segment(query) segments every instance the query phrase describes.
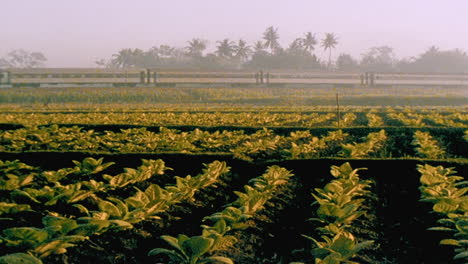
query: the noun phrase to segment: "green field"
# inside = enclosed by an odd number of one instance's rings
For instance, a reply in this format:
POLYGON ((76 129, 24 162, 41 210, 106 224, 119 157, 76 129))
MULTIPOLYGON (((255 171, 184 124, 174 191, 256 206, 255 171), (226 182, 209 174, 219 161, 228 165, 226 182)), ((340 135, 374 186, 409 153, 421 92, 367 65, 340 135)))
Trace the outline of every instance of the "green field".
POLYGON ((468 183, 465 179, 468 172, 468 95, 465 88, 390 87, 362 88, 298 87, 294 88, 264 87, 225 88, 221 87, 162 87, 104 88, 6 88, 0 90, 0 263, 253 263, 466 263, 468 259, 468 183))
POLYGON ((226 106, 246 107, 253 106, 272 106, 295 107, 326 106, 335 105, 337 93, 341 104, 349 106, 370 106, 374 107, 385 106, 399 107, 412 106, 467 106, 468 94, 466 87, 462 86, 457 87, 348 87, 334 88, 330 86, 293 87, 289 88, 279 87, 239 87, 235 88, 229 87, 189 87, 169 87, 99 88, 8 88, 0 89, 0 104, 20 105, 25 107, 36 105, 58 106, 85 105, 89 107, 100 107, 104 105, 115 104, 121 107, 123 103, 128 107, 141 109, 159 107, 166 104, 173 105, 181 104, 185 106, 199 107, 226 106))

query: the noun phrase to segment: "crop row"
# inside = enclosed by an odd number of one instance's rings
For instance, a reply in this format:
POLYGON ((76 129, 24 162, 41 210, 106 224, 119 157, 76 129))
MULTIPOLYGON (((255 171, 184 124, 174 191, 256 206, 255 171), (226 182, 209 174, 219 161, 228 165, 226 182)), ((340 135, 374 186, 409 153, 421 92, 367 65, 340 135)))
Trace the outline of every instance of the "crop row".
POLYGON ((50 151, 74 151, 100 153, 165 153, 169 152, 186 153, 230 153, 237 158, 251 161, 262 160, 303 159, 325 157, 349 157, 353 158, 376 157, 382 158, 397 157, 416 157, 432 159, 457 158, 466 158, 466 151, 463 146, 467 143, 463 138, 468 139, 467 133, 461 134, 462 130, 449 135, 440 135, 441 131, 433 130, 438 136, 434 136, 428 131, 413 129, 385 129, 371 131, 366 129, 345 131, 332 129, 316 131, 321 135, 313 136, 309 130, 293 131, 286 135, 280 134, 265 128, 249 134, 241 130, 227 130, 210 132, 197 129, 187 132, 161 127, 158 132, 152 132, 144 128, 122 129, 118 132, 86 130, 76 126, 70 127, 60 127, 56 125, 48 127, 42 127, 24 128, 6 131, 0 131, 0 151, 7 152, 50 151))
POLYGON ((357 255, 361 250, 371 245, 374 241, 359 241, 350 231, 354 221, 361 216, 368 213, 362 209, 362 205, 365 201, 365 197, 370 193, 369 189, 372 181, 368 180, 361 180, 357 172, 362 169, 353 169, 348 162, 340 166, 332 166, 331 173, 335 179, 327 184, 323 189, 315 188, 315 192, 312 193, 319 207, 316 211, 317 218, 309 219, 317 221, 323 226, 316 227, 316 233, 320 233, 322 241, 309 236, 304 236, 314 242, 311 252, 316 264, 339 263, 351 263, 351 259, 357 255))
POLYGON ((349 105, 439 105, 449 106, 454 105, 466 105, 466 94, 463 87, 443 88, 430 90, 426 87, 413 88, 393 87, 373 87, 369 88, 359 87, 348 87, 341 89, 332 89, 328 86, 322 86, 315 87, 299 87, 295 88, 277 87, 238 87, 234 88, 218 86, 214 87, 137 87, 133 88, 85 87, 72 87, 68 88, 54 87, 32 89, 26 88, 0 89, 0 103, 21 105, 36 104, 64 105, 69 104, 93 104, 97 105, 114 104, 120 104, 156 107, 161 104, 180 104, 203 105, 207 104, 250 105, 299 105, 303 106, 312 105, 335 105, 335 93, 339 94, 344 104, 349 105))
MULTIPOLYGON (((163 160, 143 161, 142 166, 134 171, 152 171, 152 177, 117 180, 132 169, 125 169, 123 173, 111 176, 104 173, 113 164, 88 158, 80 162, 75 161, 75 166, 54 171, 43 171, 17 161, 2 161, 0 169, 3 176, 1 203, 3 221, 0 249, 8 254, 0 257, 0 263, 20 263, 25 260, 34 263, 52 260, 53 255, 77 252, 71 249, 110 233, 114 236, 120 236, 124 230, 134 230, 139 223, 161 221, 160 216, 176 204, 197 199, 197 194, 207 188, 218 188, 222 181, 219 177, 230 170, 228 166, 216 161, 208 165, 203 173, 195 177, 175 178, 176 183, 162 187, 153 183, 170 169, 165 166, 163 160), (82 190, 89 191, 88 186, 91 177, 102 189, 79 201, 69 202, 67 192, 60 187, 82 184, 82 190), (31 193, 31 189, 42 190, 47 186, 64 192, 62 198, 56 199, 59 206, 46 202, 45 196, 36 196, 36 201, 17 194, 22 192, 31 193), (18 203, 30 205, 26 210, 12 210, 10 205, 18 203), (15 188, 6 186, 12 183, 13 176, 24 180, 15 188), (123 185, 116 186, 109 183, 113 179, 123 185), (56 178, 59 174, 65 176, 56 178)), ((289 180, 297 181, 287 169, 273 165, 262 175, 249 181, 240 192, 231 187, 232 194, 222 194, 238 198, 216 206, 209 214, 193 217, 187 216, 185 221, 192 222, 190 229, 174 230, 167 229, 153 230, 160 241, 151 249, 146 249, 146 261, 155 260, 159 263, 232 263, 230 247, 235 247, 244 237, 242 233, 251 232, 259 220, 255 215, 263 210, 268 201, 286 190, 289 180), (200 233, 192 228, 198 223, 202 224, 200 233)), ((360 228, 373 228, 372 224, 362 226, 362 218, 369 219, 369 215, 376 212, 368 212, 368 201, 374 195, 375 176, 365 181, 357 172, 366 168, 354 169, 347 162, 331 168, 332 179, 321 188, 313 188, 314 205, 315 209, 310 220, 317 223, 312 230, 307 230, 302 243, 307 246, 309 240, 313 242, 310 252, 292 260, 320 263, 360 263, 366 256, 384 249, 385 237, 379 236, 370 240, 359 233, 360 228)), ((426 164, 417 166, 420 176, 421 201, 433 203, 433 213, 440 215, 439 225, 430 229, 445 232, 447 237, 440 244, 455 246, 455 259, 467 260, 466 242, 467 238, 467 182, 461 176, 454 176, 453 168, 435 167, 426 164)), ((383 234, 391 234, 396 230, 385 230, 383 234)), ((437 256, 448 260, 451 256, 437 256)), ((212 207, 208 202, 203 207, 212 207)))
POLYGON ((144 160, 142 166, 136 170, 129 168, 120 174, 113 176, 99 173, 113 164, 109 163, 102 164, 102 160, 96 160, 89 158, 81 162, 75 162, 76 166, 55 171, 46 171, 39 174, 30 171, 35 169, 17 161, 11 162, 2 162, 2 170, 5 174, 2 185, 5 195, 0 205, 6 221, 13 225, 17 214, 23 211, 31 211, 41 216, 42 227, 32 226, 22 227, 15 226, 3 229, 3 235, 0 240, 7 248, 15 248, 20 251, 3 256, 0 260, 7 263, 18 263, 22 261, 31 261, 31 263, 40 263, 40 258, 44 258, 52 254, 64 254, 69 247, 73 247, 92 236, 99 235, 111 231, 130 229, 137 223, 147 220, 158 219, 157 215, 163 213, 176 204, 192 199, 197 191, 215 184, 220 176, 228 172, 230 168, 223 162, 215 161, 207 165, 202 174, 194 177, 188 176, 184 178, 175 177, 176 183, 163 188, 156 184, 152 184, 148 181, 152 176, 164 173, 164 164, 161 160, 153 161, 144 160), (68 179, 90 177, 94 178, 88 181, 80 181, 68 184, 59 183, 68 179), (135 190, 127 189, 119 195, 112 195, 113 191, 126 187, 131 184, 135 190), (11 190, 13 178, 20 179, 29 179, 20 181, 15 190, 11 190), (136 187, 138 182, 144 182, 148 187, 143 191, 136 187), (98 181, 100 175, 104 181, 98 181), (72 205, 72 210, 68 209, 68 205, 72 205))
POLYGON ((171 247, 171 249, 161 248, 152 249, 148 255, 158 255, 163 254, 168 256, 171 263, 177 264, 220 263, 230 264, 234 262, 229 258, 216 255, 218 251, 226 250, 239 240, 231 234, 237 230, 242 230, 247 228, 254 223, 247 223, 257 212, 263 209, 265 203, 274 196, 278 186, 286 183, 293 174, 281 167, 275 165, 268 168, 266 172, 261 176, 250 180, 250 185, 244 185, 244 192, 235 191, 234 193, 238 196, 237 200, 225 206, 223 210, 212 214, 204 218, 203 221, 208 221, 213 224, 202 225, 202 231, 201 235, 190 237, 181 233, 176 237, 166 235, 161 236, 171 247))
POLYGON ((349 111, 341 112, 339 121, 336 111, 310 113, 279 113, 263 111, 259 112, 242 112, 238 113, 222 112, 158 112, 108 112, 70 113, 6 113, 0 114, 0 123, 12 123, 30 126, 49 124, 117 124, 147 126, 178 126, 182 125, 203 126, 225 126, 280 127, 303 127, 307 128, 318 127, 353 127, 364 126, 373 127, 396 126, 425 127, 429 126, 440 127, 468 127, 468 115, 463 113, 440 113, 428 111, 401 111, 393 109, 388 109, 384 111, 359 112, 349 111))
POLYGON ((465 194, 468 192, 468 181, 464 181, 464 177, 454 175, 456 172, 451 168, 445 168, 441 166, 434 167, 426 164, 424 165, 418 165, 418 170, 421 174, 420 181, 421 201, 433 204, 432 211, 441 217, 436 221, 439 225, 428 230, 442 231, 450 237, 440 241, 440 245, 449 245, 455 247, 455 254, 454 259, 459 260, 468 261, 468 195, 465 194))

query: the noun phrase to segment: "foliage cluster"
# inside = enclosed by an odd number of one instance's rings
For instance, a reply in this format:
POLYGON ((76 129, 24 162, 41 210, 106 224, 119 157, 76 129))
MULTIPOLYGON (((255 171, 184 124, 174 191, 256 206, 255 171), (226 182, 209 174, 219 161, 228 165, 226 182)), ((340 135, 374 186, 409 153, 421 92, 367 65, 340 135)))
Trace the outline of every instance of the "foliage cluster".
POLYGON ((269 167, 264 174, 251 180, 249 185, 244 185, 244 192, 234 191, 239 198, 221 211, 204 218, 204 221, 210 221, 214 224, 208 225, 202 225, 202 234, 198 236, 194 236, 190 237, 183 234, 174 237, 167 235, 160 237, 164 240, 171 246, 171 249, 161 248, 156 248, 150 251, 148 255, 157 255, 162 254, 167 255, 170 259, 171 263, 184 264, 223 263, 229 264, 233 263, 231 259, 221 256, 214 255, 216 251, 224 250, 233 244, 237 242, 237 238, 231 234, 236 230, 248 228, 252 223, 248 223, 248 219, 252 218, 255 213, 262 209, 265 203, 274 196, 279 186, 287 183, 289 178, 294 175, 287 170, 278 166, 274 165, 269 167))
MULTIPOLYGON (((202 174, 193 177, 189 175, 184 178, 176 177, 176 184, 167 186, 163 188, 156 184, 151 184, 143 191, 135 187, 136 193, 124 199, 110 195, 110 190, 121 189, 139 182, 145 182, 154 175, 163 174, 166 168, 162 160, 143 160, 143 165, 136 170, 128 168, 122 173, 115 176, 99 173, 103 170, 112 165, 112 163, 102 163, 102 159, 87 158, 81 162, 75 161, 75 168, 66 168, 55 171, 45 171, 33 182, 38 185, 43 184, 43 188, 22 188, 9 192, 9 200, 7 204, 15 206, 16 202, 23 202, 29 206, 28 211, 37 207, 37 212, 42 214, 47 213, 42 218, 43 227, 14 227, 4 229, 0 242, 8 246, 27 253, 13 253, 0 257, 0 262, 15 263, 10 261, 34 261, 41 264, 40 259, 52 254, 62 254, 66 252, 66 248, 71 247, 93 235, 97 235, 113 230, 120 230, 132 228, 134 224, 146 220, 157 219, 159 214, 175 204, 192 199, 198 190, 214 185, 220 176, 228 172, 230 168, 223 162, 215 161, 207 165, 202 174), (91 175, 96 179, 98 172, 104 181, 93 180, 76 182, 64 185, 60 182, 72 179, 86 178, 91 175), (71 214, 62 212, 66 205, 70 205, 80 213, 71 214)), ((2 211, 12 216, 20 210, 14 211, 5 206, 2 211)), ((22 163, 9 164, 7 170, 20 166, 25 167, 22 163)))
POLYGON ((440 245, 450 245, 455 246, 455 254, 454 259, 458 259, 468 261, 468 195, 465 194, 468 192, 468 181, 464 181, 464 177, 454 175, 456 172, 451 168, 445 168, 442 166, 435 167, 427 164, 424 165, 418 165, 418 170, 421 175, 420 182, 421 201, 433 204, 432 210, 442 217, 437 222, 440 226, 429 228, 429 230, 442 231, 451 234, 452 238, 444 239, 440 241, 440 245))
POLYGON ((349 263, 357 263, 350 260, 360 251, 374 242, 372 241, 359 241, 353 234, 348 231, 354 220, 366 213, 361 207, 369 190, 370 186, 372 182, 367 180, 361 180, 357 172, 366 168, 352 169, 349 163, 345 163, 340 166, 331 166, 331 175, 336 178, 327 184, 323 189, 315 188, 315 193, 312 194, 316 201, 313 203, 320 205, 316 212, 317 218, 310 219, 324 224, 323 228, 318 226, 317 231, 322 234, 322 242, 316 239, 308 236, 304 236, 313 241, 315 245, 311 252, 314 258, 316 264, 349 263))

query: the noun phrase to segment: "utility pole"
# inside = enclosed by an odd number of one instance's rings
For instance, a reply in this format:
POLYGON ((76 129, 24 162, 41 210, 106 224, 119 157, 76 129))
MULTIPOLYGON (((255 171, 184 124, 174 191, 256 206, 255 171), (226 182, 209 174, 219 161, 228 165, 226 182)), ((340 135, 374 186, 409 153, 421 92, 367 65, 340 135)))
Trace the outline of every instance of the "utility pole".
POLYGON ((340 125, 341 116, 340 115, 340 109, 339 100, 338 93, 336 93, 336 97, 337 113, 337 123, 338 127, 342 127, 340 125))

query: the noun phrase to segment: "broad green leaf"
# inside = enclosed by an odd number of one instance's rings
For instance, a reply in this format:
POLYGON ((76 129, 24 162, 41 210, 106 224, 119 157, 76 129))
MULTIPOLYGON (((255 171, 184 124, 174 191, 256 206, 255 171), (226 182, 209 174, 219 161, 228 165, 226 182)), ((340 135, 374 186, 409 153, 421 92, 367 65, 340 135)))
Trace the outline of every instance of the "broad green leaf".
POLYGON ((441 240, 439 244, 442 245, 447 245, 460 246, 459 242, 457 240, 453 239, 444 239, 442 240, 441 240))
POLYGON ((108 201, 102 200, 101 199, 98 203, 98 206, 100 210, 109 214, 110 216, 119 217, 121 216, 121 212, 117 206, 112 203, 108 201))
POLYGON ((454 229, 446 227, 430 227, 432 228, 428 228, 427 230, 436 231, 453 231, 451 232, 455 231, 454 229))
POLYGON ((184 252, 189 256, 191 260, 196 259, 197 259, 209 251, 214 242, 214 240, 210 238, 206 238, 201 236, 194 236, 196 237, 191 237, 183 242, 181 246, 184 252))
POLYGON ((433 210, 436 212, 447 214, 447 213, 451 213, 456 211, 459 205, 459 204, 456 200, 452 199, 444 199, 440 201, 433 206, 433 210))
POLYGON ((226 257, 218 256, 213 256, 205 258, 199 264, 206 263, 223 264, 234 264, 234 262, 230 259, 226 257))
POLYGON ((16 228, 10 228, 3 230, 4 235, 3 239, 7 242, 7 246, 21 246, 34 247, 46 241, 49 237, 49 233, 45 230, 37 228, 31 227, 18 227, 16 228))
POLYGON ((39 259, 35 257, 25 253, 15 253, 6 255, 0 257, 0 264, 43 264, 43 262, 39 259))
POLYGON ((454 256, 454 259, 461 259, 468 258, 468 250, 464 250, 466 251, 463 251, 454 256))
POLYGON ((54 232, 58 232, 62 234, 66 234, 68 233, 72 230, 78 227, 78 225, 75 220, 62 217, 50 216, 46 216, 42 218, 42 222, 44 226, 54 231, 54 232))
POLYGON ((181 263, 187 263, 186 261, 186 257, 185 257, 179 253, 173 250, 170 250, 162 248, 156 248, 149 251, 148 256, 153 256, 161 254, 164 254, 168 256, 173 260, 178 261, 181 263))

